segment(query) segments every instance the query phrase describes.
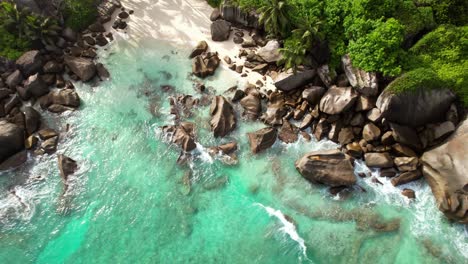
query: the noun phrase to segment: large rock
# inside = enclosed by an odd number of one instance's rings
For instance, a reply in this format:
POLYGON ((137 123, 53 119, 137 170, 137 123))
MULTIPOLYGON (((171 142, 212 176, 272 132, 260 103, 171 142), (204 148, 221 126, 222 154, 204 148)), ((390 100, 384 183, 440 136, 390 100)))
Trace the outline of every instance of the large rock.
POLYGON ((275 128, 271 127, 268 127, 264 128, 254 132, 248 133, 248 135, 251 151, 255 154, 265 150, 269 148, 275 143, 277 136, 277 131, 275 128))
POLYGON ((240 101, 241 106, 245 109, 243 115, 248 118, 246 119, 252 120, 256 120, 259 116, 261 112, 262 108, 262 107, 260 99, 260 94, 256 91, 251 91, 249 92, 248 92, 247 96, 243 97, 240 101))
POLYGON ((234 24, 238 24, 246 27, 260 29, 261 27, 258 14, 252 11, 250 12, 241 9, 240 7, 235 5, 223 4, 223 5, 221 9, 222 16, 225 20, 230 22, 234 24))
POLYGON ((21 57, 16 60, 16 64, 26 78, 27 77, 36 73, 42 69, 42 62, 43 64, 42 58, 39 51, 37 50, 33 50, 31 51, 25 52, 21 57))
POLYGON ((390 127, 393 133, 393 137, 395 141, 404 145, 411 147, 416 150, 420 150, 422 146, 419 137, 414 129, 410 128, 412 127, 402 126, 394 123, 390 123, 390 127))
POLYGON ((290 123, 285 119, 283 122, 282 126, 279 131, 278 136, 279 139, 285 143, 293 143, 297 141, 298 139, 298 128, 294 125, 290 123))
POLYGON ((16 153, 24 149, 24 133, 23 129, 14 124, 4 121, 0 121, 0 163, 16 153))
POLYGON ((351 85, 360 93, 367 96, 374 96, 378 94, 378 83, 377 78, 375 73, 366 72, 353 66, 349 55, 345 55, 342 59, 343 67, 346 75, 351 85))
POLYGON ((191 59, 199 55, 200 55, 208 50, 208 45, 206 41, 200 41, 197 45, 191 52, 189 56, 190 60, 191 59))
POLYGON ((75 173, 78 168, 77 162, 74 160, 62 154, 58 154, 58 163, 61 179, 66 183, 68 180, 68 176, 73 175, 71 174, 75 173))
POLYGON ((217 53, 209 52, 208 53, 196 56, 192 61, 192 70, 193 74, 201 78, 205 78, 206 77, 214 74, 218 66, 219 66, 220 60, 217 53))
POLYGON ((27 93, 37 98, 48 93, 49 91, 48 85, 41 78, 37 72, 36 74, 32 75, 25 81, 24 86, 25 89, 27 93))
POLYGON ((290 91, 298 89, 311 82, 312 82, 316 75, 316 71, 314 70, 307 70, 305 71, 296 73, 288 76, 283 79, 276 82, 275 83, 276 88, 283 91, 290 91))
POLYGON ((25 119, 25 128, 28 135, 30 135, 37 131, 40 126, 41 122, 41 117, 39 113, 33 108, 28 106, 24 108, 23 112, 25 119))
POLYGON ((235 129, 236 125, 236 119, 234 111, 232 105, 222 96, 214 96, 210 109, 211 118, 210 125, 212 130, 215 137, 224 137, 235 129))
POLYGON ((389 168, 393 166, 393 161, 391 157, 388 153, 366 153, 364 156, 366 165, 369 167, 382 168, 389 168))
POLYGON ((65 56, 65 62, 72 72, 78 76, 82 81, 86 82, 90 80, 95 76, 96 72, 96 66, 92 60, 84 58, 78 57, 65 56))
POLYGON ((332 187, 343 186, 350 186, 356 184, 356 178, 354 174, 354 170, 350 158, 338 150, 327 150, 323 151, 310 152, 298 160, 295 164, 296 168, 303 177, 312 182, 325 184, 332 187))
POLYGON ((306 100, 310 105, 314 105, 318 103, 326 91, 325 88, 318 86, 312 86, 312 87, 304 89, 302 93, 302 98, 306 100))
POLYGON ((267 103, 267 108, 261 119, 267 124, 274 126, 275 125, 281 125, 283 116, 286 114, 287 110, 284 106, 285 102, 284 98, 284 94, 281 93, 277 91, 273 91, 269 96, 268 105, 267 103))
POLYGON ((179 126, 167 126, 163 127, 163 131, 166 135, 170 136, 170 141, 175 144, 179 146, 184 152, 189 152, 195 149, 196 147, 194 130, 195 126, 193 123, 186 122, 182 122, 179 126))
POLYGON ((224 41, 228 39, 229 39, 230 31, 231 27, 230 23, 224 20, 215 20, 211 25, 211 36, 213 41, 224 41))
POLYGON ((279 42, 276 40, 270 40, 265 46, 258 49, 257 51, 257 55, 261 57, 266 62, 270 63, 278 61, 282 58, 282 54, 279 52, 280 46, 279 42))
POLYGON ((449 218, 458 222, 468 224, 468 165, 467 161, 468 153, 468 120, 464 120, 461 124, 450 138, 443 144, 435 148, 424 153, 421 158, 423 166, 423 174, 430 186, 435 197, 439 209, 449 218))
POLYGON ((451 105, 454 101, 456 97, 449 89, 434 89, 430 90, 426 89, 420 89, 416 91, 398 93, 398 95, 390 91, 386 90, 378 96, 377 106, 380 110, 384 118, 391 122, 413 127, 416 127, 430 123, 436 123, 445 121, 445 116, 451 105))
POLYGON ((335 115, 339 114, 351 108, 357 99, 358 95, 353 89, 352 87, 341 87, 332 86, 325 94, 320 101, 320 110, 326 114, 335 115))
POLYGON ((7 77, 6 81, 6 85, 11 89, 15 89, 17 85, 18 85, 23 81, 23 77, 20 71, 18 70, 16 70, 7 77))
POLYGON ((40 101, 41 107, 55 113, 60 113, 68 110, 72 110, 77 109, 80 105, 80 99, 78 95, 74 89, 64 89, 60 90, 56 90, 41 98, 40 101))

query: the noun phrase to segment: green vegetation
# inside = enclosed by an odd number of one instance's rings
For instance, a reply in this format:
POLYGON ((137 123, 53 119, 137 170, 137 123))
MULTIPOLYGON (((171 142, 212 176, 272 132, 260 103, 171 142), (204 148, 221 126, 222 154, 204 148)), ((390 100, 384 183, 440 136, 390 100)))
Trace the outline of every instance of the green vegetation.
POLYGON ((219 7, 222 1, 223 0, 207 0, 208 4, 212 7, 219 7))
POLYGON ((18 58, 21 54, 29 49, 31 45, 32 39, 30 38, 31 34, 31 30, 29 29, 28 22, 32 17, 27 9, 20 10, 13 4, 9 2, 2 2, 0 5, 0 56, 14 60, 18 58))
POLYGON ((97 0, 65 0, 64 14, 66 18, 65 25, 77 31, 80 31, 85 29, 91 24, 95 21, 98 15, 97 6, 97 0))
POLYGON ((255 10, 261 15, 263 23, 268 34, 284 40, 284 46, 281 50, 284 56, 282 62, 286 68, 294 68, 309 61, 306 58, 319 41, 327 40, 331 54, 329 61, 330 67, 339 67, 343 55, 348 53, 352 59, 353 65, 370 72, 379 72, 386 76, 394 77, 404 74, 392 84, 391 89, 396 92, 409 91, 419 88, 428 89, 446 87, 454 90, 468 107, 468 1, 464 0, 229 0, 246 10, 255 10))

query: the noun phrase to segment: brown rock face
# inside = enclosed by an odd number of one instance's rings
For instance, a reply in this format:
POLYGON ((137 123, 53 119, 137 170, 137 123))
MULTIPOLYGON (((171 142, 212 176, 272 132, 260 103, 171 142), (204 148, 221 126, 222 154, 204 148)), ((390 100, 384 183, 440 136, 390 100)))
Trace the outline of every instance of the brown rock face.
POLYGON ((374 96, 378 94, 378 83, 377 78, 375 73, 369 73, 357 68, 353 66, 349 55, 345 55, 342 59, 343 68, 350 83, 354 87, 362 94, 369 96, 374 96))
POLYGON ((219 66, 220 60, 217 53, 208 52, 208 53, 196 56, 194 58, 192 62, 192 70, 193 74, 201 78, 205 78, 206 77, 214 74, 218 66, 219 66))
POLYGON ((243 115, 247 117, 250 120, 256 120, 259 116, 261 112, 262 108, 261 105, 260 96, 258 92, 254 91, 247 93, 247 96, 243 97, 240 101, 241 106, 245 109, 243 115))
POLYGON ((322 183, 332 187, 341 186, 350 186, 356 184, 356 179, 351 161, 345 154, 338 150, 327 150, 325 151, 319 151, 308 153, 296 162, 295 167, 303 177, 312 182, 317 183, 322 183))
POLYGON ((286 143, 293 143, 297 141, 298 139, 298 128, 290 123, 285 119, 284 121, 283 119, 283 124, 279 131, 278 136, 278 138, 282 141, 286 143))
POLYGON ((384 168, 388 168, 393 166, 393 161, 391 157, 388 153, 367 153, 364 155, 366 164, 369 167, 384 168))
POLYGON ((340 87, 332 86, 325 94, 320 101, 320 110, 327 114, 334 115, 339 114, 347 110, 352 107, 356 100, 358 96, 356 92, 354 91, 352 87, 340 87))
POLYGON ((167 126, 163 127, 163 131, 166 135, 170 136, 170 141, 175 144, 179 146, 183 151, 188 152, 194 150, 196 147, 194 131, 195 124, 187 122, 184 122, 177 126, 167 126))
POLYGON ((96 66, 92 60, 84 58, 78 57, 65 56, 65 62, 72 72, 78 76, 82 81, 86 82, 90 80, 95 76, 96 72, 96 66))
POLYGON ((60 174, 61 177, 64 182, 67 182, 68 178, 69 174, 70 175, 77 171, 78 166, 75 160, 72 159, 64 155, 60 154, 59 156, 58 154, 58 163, 60 174))
POLYGON ((189 56, 190 60, 191 59, 207 51, 208 47, 208 45, 206 41, 200 41, 195 48, 194 48, 189 56))
POLYGON ((419 162, 418 158, 414 157, 398 157, 394 159, 394 162, 398 169, 402 172, 409 171, 413 171, 417 169, 419 164, 419 162))
POLYGON ((272 125, 278 125, 282 124, 282 119, 285 114, 286 114, 284 95, 281 93, 275 91, 270 94, 266 111, 262 116, 262 120, 267 124, 272 125))
POLYGON ((422 176, 422 174, 420 170, 415 170, 417 171, 413 171, 405 172, 396 177, 394 177, 391 181, 391 183, 395 186, 403 185, 404 184, 420 179, 422 176))
POLYGON ((464 120, 461 124, 450 138, 443 144, 435 148, 424 153, 421 159, 423 166, 423 173, 425 178, 429 184, 435 197, 438 207, 448 218, 461 223, 468 223, 468 168, 467 164, 468 150, 468 120, 464 120))
POLYGON ((403 188, 402 195, 405 196, 410 199, 415 199, 416 197, 414 190, 405 188, 404 190, 403 188))
POLYGON ((255 154, 260 152, 269 148, 275 143, 277 136, 277 131, 276 129, 271 127, 267 127, 251 133, 248 133, 248 136, 250 144, 251 151, 255 154))
POLYGON ((210 122, 211 128, 213 132, 215 137, 224 137, 235 129, 236 125, 236 119, 234 111, 232 105, 222 96, 217 96, 213 98, 213 100, 210 109, 210 113, 212 117, 210 122))
POLYGON ((24 148, 24 134, 23 129, 14 124, 4 121, 0 121, 0 162, 5 160, 12 155, 18 152, 24 148))

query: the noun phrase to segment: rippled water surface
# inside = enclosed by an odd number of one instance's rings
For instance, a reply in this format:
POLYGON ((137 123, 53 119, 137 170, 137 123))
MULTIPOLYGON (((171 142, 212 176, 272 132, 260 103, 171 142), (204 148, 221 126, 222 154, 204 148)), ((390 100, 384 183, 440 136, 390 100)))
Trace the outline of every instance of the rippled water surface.
MULTIPOLYGON (((77 160, 80 166, 79 172, 71 178, 71 188, 64 194, 59 175, 55 155, 31 158, 26 167, 18 171, 3 173, 0 178, 0 263, 466 263, 468 255, 467 230, 462 226, 449 224, 436 209, 429 187, 422 181, 410 184, 416 191, 417 199, 411 203, 385 179, 380 179, 384 185, 376 185, 367 179, 358 179, 365 192, 357 188, 344 199, 330 196, 325 187, 312 185, 301 178, 294 168, 294 161, 308 151, 335 148, 332 142, 300 141, 291 145, 279 143, 262 155, 251 155, 245 133, 261 128, 264 124, 241 121, 237 131, 225 139, 213 139, 209 131, 208 106, 196 108, 190 121, 196 122, 198 147, 194 159, 186 166, 175 165, 180 151, 164 140, 160 127, 174 122, 169 113, 168 96, 179 93, 190 94, 200 97, 188 75, 191 69, 186 50, 180 50, 162 42, 145 40, 136 48, 123 41, 114 44, 109 51, 102 51, 103 60, 112 74, 112 80, 94 87, 76 84, 83 103, 82 109, 63 118, 48 116, 48 123, 62 132, 59 151, 77 160), (210 157, 204 148, 233 140, 239 142, 238 165, 223 164, 223 157, 210 157), (160 85, 172 85, 176 90, 168 92, 161 91, 160 85), (68 122, 70 131, 64 130, 68 122)), ((220 71, 207 83, 218 95, 239 81, 230 71, 220 71)), ((367 169, 358 162, 356 172, 367 169)))

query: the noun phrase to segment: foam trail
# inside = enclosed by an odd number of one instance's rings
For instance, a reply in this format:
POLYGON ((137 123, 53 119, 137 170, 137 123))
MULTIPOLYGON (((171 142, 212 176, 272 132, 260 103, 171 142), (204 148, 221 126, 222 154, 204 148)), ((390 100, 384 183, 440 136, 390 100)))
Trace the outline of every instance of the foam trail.
POLYGON ((307 258, 306 252, 307 248, 305 245, 305 242, 303 238, 301 238, 297 232, 296 226, 292 223, 288 221, 283 213, 279 210, 266 206, 263 205, 259 203, 255 203, 255 205, 257 205, 265 209, 270 216, 273 216, 280 220, 283 225, 279 230, 287 234, 292 240, 296 241, 301 249, 303 256, 307 258))
POLYGON ((196 142, 196 151, 200 154, 200 158, 203 162, 211 164, 213 163, 213 159, 203 146, 200 143, 196 142))

